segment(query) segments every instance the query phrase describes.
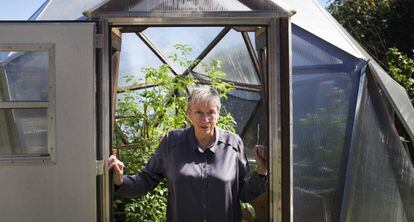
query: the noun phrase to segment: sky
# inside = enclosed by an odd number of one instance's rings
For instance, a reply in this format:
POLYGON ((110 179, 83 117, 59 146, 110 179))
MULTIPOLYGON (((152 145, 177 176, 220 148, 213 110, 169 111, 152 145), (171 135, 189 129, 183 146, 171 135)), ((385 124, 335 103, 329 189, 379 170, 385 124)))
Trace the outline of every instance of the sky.
POLYGON ((47 0, 0 0, 0 20, 26 20, 47 0))
MULTIPOLYGON (((47 0, 0 0, 0 20, 26 20, 47 0)), ((322 6, 326 6, 328 2, 333 1, 331 0, 318 0, 319 2, 322 6)))

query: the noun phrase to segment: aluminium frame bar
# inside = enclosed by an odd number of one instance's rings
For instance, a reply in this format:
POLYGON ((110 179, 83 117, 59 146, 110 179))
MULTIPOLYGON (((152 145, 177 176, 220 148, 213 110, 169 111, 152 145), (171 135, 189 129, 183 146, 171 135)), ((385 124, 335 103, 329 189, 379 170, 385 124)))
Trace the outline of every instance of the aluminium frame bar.
POLYGON ((291 25, 290 18, 279 18, 280 25, 279 32, 280 37, 279 48, 280 46, 278 58, 280 61, 280 78, 277 82, 279 91, 281 97, 279 101, 278 108, 280 108, 280 121, 279 126, 282 128, 280 141, 281 149, 281 184, 282 206, 281 213, 282 221, 293 221, 293 148, 293 122, 292 79, 292 56, 291 25), (286 30, 285 32, 281 30, 286 30))
POLYGON ((0 102, 0 109, 47 109, 49 106, 49 102, 45 102, 41 101, 43 102, 0 102))
MULTIPOLYGON (((96 103, 96 107, 97 119, 96 124, 97 136, 96 140, 97 144, 96 150, 97 154, 96 159, 98 161, 104 161, 110 156, 112 147, 112 134, 113 132, 111 127, 112 115, 112 97, 111 92, 113 92, 111 78, 111 67, 112 55, 111 40, 112 34, 107 21, 102 19, 97 25, 97 35, 103 35, 103 48, 96 48, 95 58, 96 62, 96 92, 97 96, 96 103)), ((109 222, 113 220, 111 218, 113 206, 113 198, 112 200, 113 189, 112 174, 105 170, 103 175, 97 175, 97 187, 101 186, 101 192, 96 194, 98 200, 99 198, 102 202, 97 201, 96 212, 97 220, 99 219, 104 222, 109 222), (98 210, 101 206, 102 210, 98 210)))
MULTIPOLYGON (((261 91, 261 87, 260 85, 256 85, 250 84, 242 83, 231 81, 225 79, 219 78, 221 80, 225 82, 229 82, 232 83, 234 88, 237 89, 242 89, 248 91, 256 92, 260 92, 261 91)), ((210 84, 211 82, 211 81, 208 77, 204 77, 205 75, 198 72, 193 71, 193 77, 202 83, 206 83, 210 84)))
POLYGON ((135 33, 147 46, 164 64, 169 66, 169 68, 173 73, 175 76, 179 75, 178 69, 177 71, 173 65, 174 64, 169 64, 167 57, 156 47, 154 43, 151 42, 151 41, 144 33, 140 32, 135 32, 135 33))
POLYGON ((186 69, 183 73, 183 75, 188 75, 197 65, 201 63, 201 59, 202 61, 211 51, 224 37, 231 29, 231 27, 226 26, 220 32, 209 44, 198 56, 191 65, 191 66, 186 69))
POLYGON ((256 72, 259 78, 260 83, 262 78, 262 74, 258 60, 258 57, 257 57, 252 44, 250 38, 246 32, 241 32, 242 36, 251 59, 254 66, 256 72))
POLYGON ((281 161, 282 163, 281 148, 281 115, 280 117, 281 112, 280 78, 281 74, 279 53, 271 49, 280 49, 280 34, 279 36, 280 24, 279 19, 275 18, 270 21, 270 25, 267 29, 267 62, 268 90, 268 111, 269 115, 268 124, 269 159, 269 170, 268 181, 270 190, 269 195, 269 220, 281 222, 282 220, 282 168, 281 161))
POLYGON ((359 127, 362 122, 363 115, 367 98, 368 91, 367 87, 368 83, 367 74, 367 70, 368 64, 361 70, 361 71, 356 102, 355 111, 352 130, 351 137, 351 142, 349 146, 348 156, 348 160, 346 168, 344 183, 343 196, 341 203, 341 208, 339 218, 339 222, 345 222, 346 220, 349 207, 351 201, 351 197, 349 195, 353 186, 352 175, 354 170, 355 154, 357 147, 361 134, 359 127))

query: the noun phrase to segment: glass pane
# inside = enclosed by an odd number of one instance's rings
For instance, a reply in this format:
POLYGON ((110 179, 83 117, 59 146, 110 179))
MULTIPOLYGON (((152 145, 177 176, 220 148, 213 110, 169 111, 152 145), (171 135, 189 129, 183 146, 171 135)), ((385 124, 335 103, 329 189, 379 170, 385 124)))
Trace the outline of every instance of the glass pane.
POLYGON ((11 51, 7 52, 3 51, 3 56, 7 54, 2 60, 0 64, 0 101, 48 101, 49 75, 49 57, 48 52, 43 51, 35 52, 13 52, 11 51))
POLYGON ((0 109, 0 155, 48 155, 47 138, 47 109, 0 109))
MULTIPOLYGON (((163 54, 164 56, 169 57, 173 55, 175 54, 180 55, 180 51, 175 49, 174 45, 178 44, 185 45, 189 46, 192 50, 188 52, 188 58, 181 59, 185 61, 194 61, 201 53, 221 31, 224 27, 159 27, 157 28, 149 28, 143 32, 154 44, 163 54)), ((177 70, 181 73, 188 67, 180 65, 178 61, 173 61, 170 57, 167 61, 177 70)))
MULTIPOLYGON (((236 31, 232 29, 212 50, 202 61, 203 64, 209 65, 215 60, 222 61, 222 71, 226 73, 225 79, 230 81, 248 84, 252 84, 259 85, 260 83, 251 58, 249 54, 242 36, 241 33, 236 31)), ((200 73, 204 73, 205 71, 202 65, 200 64, 193 70, 200 73)))
POLYGON ((127 81, 128 77, 133 77, 137 81, 144 82, 145 78, 145 74, 141 70, 146 67, 152 67, 157 68, 163 64, 154 54, 142 41, 135 33, 123 33, 122 36, 121 52, 120 56, 119 73, 118 84, 118 88, 122 88, 133 84, 133 81, 127 81))

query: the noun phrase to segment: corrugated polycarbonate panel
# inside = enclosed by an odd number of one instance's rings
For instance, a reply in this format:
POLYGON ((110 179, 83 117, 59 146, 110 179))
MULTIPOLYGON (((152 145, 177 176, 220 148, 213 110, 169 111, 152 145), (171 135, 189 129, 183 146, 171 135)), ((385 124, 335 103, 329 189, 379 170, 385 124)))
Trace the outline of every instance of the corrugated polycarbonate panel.
MULTIPOLYGON (((260 83, 258 76, 256 72, 251 58, 247 49, 246 45, 240 32, 231 29, 226 35, 210 52, 201 62, 208 66, 212 64, 212 62, 216 60, 221 62, 222 66, 221 69, 226 75, 224 79, 235 82, 248 84, 259 85, 260 83)), ((194 71, 201 73, 205 73, 205 70, 202 64, 200 64, 194 68, 194 71)))
POLYGON ((228 112, 232 113, 234 118, 237 123, 236 133, 241 134, 244 130, 253 113, 256 108, 256 106, 260 99, 260 94, 256 92, 251 92, 239 90, 235 90, 229 94, 227 99, 223 100, 223 104, 228 112), (240 109, 241 106, 244 109, 240 109))
POLYGON ((369 65, 372 72, 377 78, 380 82, 380 84, 385 92, 391 104, 394 108, 401 119, 405 128, 411 137, 412 142, 414 139, 414 109, 409 98, 407 93, 405 89, 400 85, 374 61, 370 61, 369 65))
POLYGON ((162 52, 164 56, 168 58, 169 63, 173 66, 181 73, 188 68, 186 65, 181 65, 179 61, 183 62, 190 61, 194 61, 201 53, 211 42, 223 29, 223 27, 152 27, 145 30, 144 33, 157 48, 162 52), (177 44, 181 45, 185 45, 192 50, 186 51, 180 51, 176 49, 177 44), (176 53, 180 59, 174 62, 171 57, 176 53), (186 52, 185 56, 181 56, 181 52, 186 52))
POLYGON ((45 8, 51 0, 47 0, 39 7, 41 8, 38 8, 28 20, 36 20, 38 16, 42 13, 45 8))
POLYGON ((339 221, 339 217, 341 205, 344 174, 346 167, 343 160, 347 155, 354 114, 359 81, 360 68, 359 67, 360 61, 305 31, 293 25, 292 29, 293 71, 292 81, 293 99, 293 183, 293 202, 294 214, 293 218, 295 222, 322 222, 339 221))
POLYGON ((346 215, 346 221, 364 222, 369 221, 387 222, 391 221, 396 222, 401 222, 414 221, 414 172, 413 163, 398 134, 394 126, 389 110, 390 106, 385 106, 376 86, 370 80, 366 96, 361 105, 361 118, 357 130, 357 142, 350 156, 349 178, 346 189, 349 201, 344 215, 346 215))
POLYGON ((329 14, 329 12, 318 4, 317 0, 280 0, 290 5, 297 13, 292 17, 292 23, 299 26, 304 29, 311 33, 318 36, 322 39, 330 43, 352 55, 358 58, 364 58, 359 49, 355 45, 348 37, 345 33, 346 31, 340 27, 340 24, 336 22, 334 18, 329 14))
POLYGON ((347 150, 346 144, 349 139, 346 134, 355 104, 355 93, 358 82, 357 77, 359 73, 350 73, 351 77, 346 73, 327 73, 323 74, 313 74, 293 75, 293 132, 294 136, 293 146, 294 204, 295 212, 294 221, 336 221, 341 199, 338 195, 339 185, 343 179, 340 173, 345 169, 342 160, 347 150), (308 208, 309 204, 313 207, 308 208))
POLYGON ((147 67, 158 68, 163 64, 145 44, 138 37, 135 33, 122 33, 122 40, 119 69, 118 88, 121 88, 134 85, 134 82, 143 84, 145 81, 145 75, 142 69, 147 67))
POLYGON ((317 65, 328 67, 328 66, 333 67, 338 64, 344 66, 338 66, 336 67, 349 68, 347 69, 355 67, 344 62, 356 58, 344 52, 325 41, 314 35, 295 25, 292 25, 292 33, 293 31, 292 40, 292 49, 295 55, 292 58, 293 67, 297 69, 303 67, 310 66, 313 68, 317 68, 317 65))
POLYGON ((93 9, 89 12, 95 14, 110 12, 171 12, 175 13, 186 12, 186 13, 191 12, 195 13, 202 12, 234 11, 249 11, 253 10, 262 11, 269 11, 283 13, 289 10, 284 6, 280 7, 278 3, 283 4, 281 1, 262 0, 258 1, 259 0, 139 0, 119 1, 113 0, 107 2, 101 6, 93 9))
POLYGON ((129 1, 111 1, 99 8, 98 12, 114 12, 112 11, 134 12, 189 12, 187 11, 194 12, 217 11, 247 11, 251 10, 248 7, 236 0, 196 0, 198 1, 190 0, 150 0, 131 0, 129 1))

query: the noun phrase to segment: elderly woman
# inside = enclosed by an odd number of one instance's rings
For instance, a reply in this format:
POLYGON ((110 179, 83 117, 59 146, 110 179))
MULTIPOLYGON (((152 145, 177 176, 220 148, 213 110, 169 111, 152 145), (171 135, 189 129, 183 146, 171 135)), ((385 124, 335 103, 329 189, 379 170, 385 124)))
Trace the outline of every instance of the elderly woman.
POLYGON ((139 197, 154 189, 164 177, 168 182, 168 199, 167 220, 183 222, 210 221, 216 222, 233 221, 241 221, 240 201, 250 201, 266 190, 267 161, 263 146, 257 145, 253 149, 257 165, 256 172, 250 172, 242 140, 239 136, 216 127, 219 116, 219 112, 221 104, 217 91, 207 86, 194 88, 188 99, 188 107, 187 114, 192 124, 191 128, 179 129, 168 132, 161 141, 157 150, 142 171, 132 176, 123 176, 124 164, 113 155, 107 160, 107 168, 115 170, 113 178, 117 191, 124 197, 139 197))

